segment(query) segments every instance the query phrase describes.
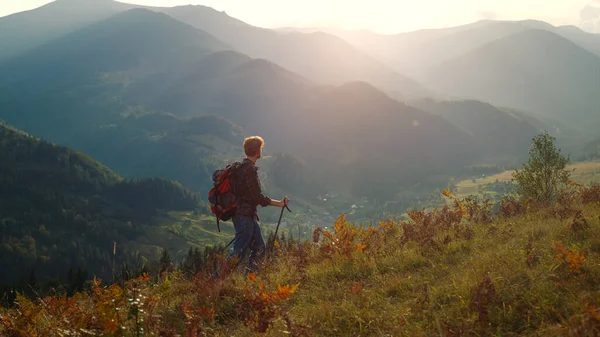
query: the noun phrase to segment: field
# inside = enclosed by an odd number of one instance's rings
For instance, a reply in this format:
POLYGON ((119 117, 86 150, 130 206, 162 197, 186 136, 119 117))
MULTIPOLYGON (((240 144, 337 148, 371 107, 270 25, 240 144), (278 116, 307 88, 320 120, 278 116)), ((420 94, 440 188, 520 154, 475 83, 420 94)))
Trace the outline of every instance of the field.
MULTIPOLYGON (((504 172, 493 175, 482 177, 475 177, 461 181, 456 184, 456 195, 459 197, 465 197, 470 195, 474 195, 480 197, 484 195, 479 191, 482 190, 486 194, 493 196, 497 194, 497 192, 484 189, 485 185, 497 182, 511 182, 513 171, 504 171, 504 172)), ((600 183, 600 160, 593 161, 579 162, 568 166, 568 170, 573 170, 571 178, 575 182, 583 184, 600 183)))

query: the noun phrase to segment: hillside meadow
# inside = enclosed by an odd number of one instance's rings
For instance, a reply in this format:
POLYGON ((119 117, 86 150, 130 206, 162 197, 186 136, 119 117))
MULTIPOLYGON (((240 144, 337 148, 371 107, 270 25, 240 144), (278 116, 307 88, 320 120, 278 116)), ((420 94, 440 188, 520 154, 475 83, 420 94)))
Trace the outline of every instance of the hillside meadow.
POLYGON ((456 197, 446 189, 444 194, 454 205, 429 212, 418 210, 408 212, 411 220, 402 222, 385 221, 374 227, 364 227, 349 223, 341 215, 330 230, 316 229, 312 242, 301 243, 281 239, 275 242, 260 274, 246 274, 236 268, 216 279, 212 277, 215 266, 222 262, 222 256, 217 255, 196 274, 187 278, 182 271, 165 271, 157 278, 143 274, 128 281, 110 285, 97 278, 90 282, 88 290, 69 297, 59 294, 33 300, 19 296, 14 307, 2 309, 0 333, 4 336, 280 336, 594 336, 600 333, 600 297, 597 291, 600 281, 600 187, 577 185, 554 206, 524 205, 509 198, 504 199, 499 213, 492 214, 490 205, 456 197))

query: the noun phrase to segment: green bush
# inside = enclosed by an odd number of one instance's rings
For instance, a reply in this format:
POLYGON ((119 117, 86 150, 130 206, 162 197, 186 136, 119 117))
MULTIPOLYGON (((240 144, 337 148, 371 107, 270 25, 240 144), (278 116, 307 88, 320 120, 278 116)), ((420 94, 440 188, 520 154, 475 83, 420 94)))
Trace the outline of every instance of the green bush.
POLYGON ((524 166, 522 170, 515 170, 513 174, 513 179, 517 184, 517 189, 519 193, 524 201, 534 201, 543 203, 554 202, 557 196, 566 185, 570 177, 570 171, 565 168, 570 160, 570 156, 564 157, 555 146, 555 138, 548 135, 549 133, 545 132, 533 138, 528 161, 524 166))

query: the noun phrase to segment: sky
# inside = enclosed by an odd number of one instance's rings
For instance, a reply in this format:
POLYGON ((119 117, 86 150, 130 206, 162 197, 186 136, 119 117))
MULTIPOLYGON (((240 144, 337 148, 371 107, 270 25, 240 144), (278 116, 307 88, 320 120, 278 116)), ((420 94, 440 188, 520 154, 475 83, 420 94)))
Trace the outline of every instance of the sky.
MULTIPOLYGON (((439 28, 464 24, 483 19, 512 20, 534 19, 548 22, 554 25, 574 25, 592 31, 600 33, 600 0, 434 0, 202 0, 121 0, 125 2, 154 6, 172 6, 194 4, 209 6, 256 26, 271 28, 280 27, 319 27, 353 29, 365 29, 381 33, 397 33, 426 28, 439 28)), ((45 0, 0 0, 0 16, 35 8, 51 1, 45 0)), ((107 0, 78 0, 82 1, 109 1, 107 0)))

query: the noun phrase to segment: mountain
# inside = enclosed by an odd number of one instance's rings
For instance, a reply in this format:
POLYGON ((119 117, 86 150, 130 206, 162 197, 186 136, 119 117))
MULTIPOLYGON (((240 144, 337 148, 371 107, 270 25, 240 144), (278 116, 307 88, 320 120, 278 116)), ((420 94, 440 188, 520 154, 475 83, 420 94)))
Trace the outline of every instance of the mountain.
POLYGON ((488 103, 472 100, 441 101, 432 99, 421 99, 407 102, 410 105, 441 116, 448 121, 473 135, 477 146, 483 158, 482 162, 515 164, 519 160, 524 160, 528 155, 527 151, 533 137, 542 132, 547 131, 551 136, 556 137, 557 145, 566 153, 577 154, 581 152, 581 146, 589 140, 579 132, 555 120, 524 112, 519 110, 494 106, 488 103))
MULTIPOLYGON (((526 20, 521 23, 532 28, 545 30, 556 34, 571 41, 581 47, 598 56, 600 56, 600 34, 597 34, 586 32, 579 28, 574 26, 562 26, 556 27, 544 22, 532 20, 526 20)), ((509 24, 508 22, 504 24, 509 24)))
MULTIPOLYGON (((424 69, 441 63, 476 49, 495 40, 532 29, 544 30, 556 34, 573 42, 579 46, 595 54, 600 56, 600 35, 585 32, 576 27, 570 26, 556 27, 544 22, 534 20, 508 21, 482 20, 466 25, 437 29, 427 29, 398 34, 384 35, 362 30, 358 31, 310 28, 300 29, 304 33, 323 31, 338 36, 364 52, 377 58, 393 68, 416 76, 424 69)), ((298 29, 286 29, 282 31, 298 31, 298 29)))
MULTIPOLYGON (((303 170, 311 186, 319 190, 335 187, 355 196, 393 197, 400 189, 423 182, 425 186, 435 188, 466 166, 495 155, 477 148, 474 135, 439 116, 400 103, 372 85, 362 82, 325 86, 265 59, 258 59, 229 49, 230 43, 221 42, 211 35, 164 14, 142 9, 133 9, 64 36, 0 65, 0 70, 8 75, 0 80, 0 117, 26 131, 85 152, 104 162, 121 175, 129 177, 152 176, 175 179, 195 190, 205 190, 211 185, 209 172, 241 154, 240 144, 243 135, 260 134, 267 139, 268 151, 290 153, 305 163, 303 170)), ((215 13, 200 7, 200 13, 209 13, 204 23, 208 26, 215 13)), ((224 21, 217 15, 217 23, 238 21, 224 21)))
POLYGON ((502 110, 487 103, 476 101, 437 101, 430 99, 418 100, 407 103, 418 108, 441 116, 446 120, 463 129, 473 136, 476 144, 481 154, 486 157, 485 162, 491 163, 506 160, 514 162, 518 159, 526 158, 529 145, 532 139, 540 130, 528 121, 508 111, 502 110))
POLYGON ((141 9, 132 9, 62 37, 0 64, 0 72, 4 75, 0 80, 0 101, 5 108, 2 117, 20 128, 37 135, 51 138, 49 124, 87 125, 106 120, 107 116, 92 111, 105 109, 122 91, 143 90, 143 95, 150 96, 186 72, 189 66, 202 56, 228 47, 208 34, 179 22, 164 14, 141 9), (23 117, 32 112, 44 117, 27 119, 23 117))
POLYGON ((426 29, 412 32, 390 35, 377 34, 367 31, 347 31, 341 30, 327 31, 344 39, 364 52, 374 56, 395 69, 412 74, 419 74, 424 67, 435 65, 463 54, 495 39, 529 29, 521 24, 509 25, 494 25, 487 21, 480 21, 468 25, 439 29, 426 29))
POLYGON ((155 107, 181 116, 215 114, 243 126, 246 134, 260 134, 266 138, 269 150, 291 153, 305 163, 305 174, 313 177, 311 186, 322 187, 327 183, 339 186, 349 193, 375 193, 377 184, 384 183, 388 191, 408 182, 410 178, 427 179, 426 172, 451 171, 476 158, 470 137, 466 133, 442 119, 393 100, 383 92, 364 82, 355 82, 340 86, 318 86, 306 79, 266 60, 252 59, 232 51, 226 51, 207 56, 197 64, 195 70, 159 98, 155 107), (348 148, 353 139, 363 140, 348 148), (371 181, 371 176, 381 180, 376 183, 371 181), (365 190, 363 184, 370 184, 365 190))
POLYGON ((63 35, 84 27, 91 23, 105 19, 117 13, 132 7, 132 5, 125 4, 107 0, 57 0, 33 10, 18 13, 0 18, 0 62, 20 54, 63 35))
POLYGON ((396 72, 368 55, 357 50, 345 41, 332 35, 321 33, 308 34, 296 33, 281 33, 271 30, 252 26, 211 8, 202 6, 183 6, 170 8, 154 8, 190 25, 208 32, 231 46, 236 50, 255 58, 261 58, 269 60, 314 81, 326 84, 341 84, 351 81, 367 81, 385 90, 396 92, 409 97, 426 95, 431 93, 415 81, 403 75, 396 72))
POLYGON ((211 173, 231 159, 239 156, 243 151, 241 147, 243 136, 239 127, 219 117, 209 116, 182 118, 163 113, 152 113, 142 109, 120 119, 114 119, 112 124, 97 125, 94 130, 84 133, 77 130, 62 130, 73 134, 71 142, 79 149, 91 154, 103 162, 109 164, 118 173, 127 177, 138 177, 151 176, 176 180, 192 190, 205 192, 212 187, 211 173))
POLYGON ((437 89, 457 96, 482 100, 498 105, 521 109, 558 120, 569 126, 592 132, 600 126, 598 115, 600 104, 600 96, 597 91, 600 86, 600 58, 558 35, 542 30, 528 30, 492 42, 468 53, 428 69, 422 80, 437 89))
POLYGON ((162 108, 174 109, 179 114, 192 115, 211 105, 211 100, 225 100, 229 97, 237 99, 246 98, 257 101, 261 99, 268 100, 279 98, 283 100, 290 99, 294 95, 298 95, 317 84, 278 65, 263 59, 253 59, 243 54, 233 51, 225 51, 211 54, 201 59, 190 68, 188 72, 166 90, 162 96, 153 100, 162 108))
POLYGON ((222 160, 240 155, 241 134, 261 134, 268 140, 270 151, 292 153, 307 164, 306 174, 311 185, 320 190, 326 186, 342 186, 346 192, 357 195, 394 195, 401 186, 427 180, 436 174, 443 182, 445 173, 455 171, 477 160, 478 153, 473 149, 471 137, 464 131, 440 118, 397 102, 383 92, 364 82, 335 86, 319 86, 312 81, 265 59, 256 59, 229 49, 210 35, 163 14, 141 9, 127 11, 63 37, 1 65, 0 70, 10 75, 0 81, 2 118, 27 131, 86 152, 110 166, 119 174, 131 177, 148 176, 176 179, 192 189, 205 190, 210 186, 210 173, 222 160), (365 139, 354 147, 347 147, 354 138, 365 139))
POLYGON ((420 97, 431 93, 415 81, 398 73, 364 53, 360 52, 346 42, 334 36, 320 33, 314 34, 281 34, 275 31, 252 26, 208 7, 200 6, 186 6, 162 8, 125 4, 109 0, 85 0, 81 3, 75 0, 59 0, 43 7, 6 18, 0 19, 0 28, 12 32, 4 40, 0 39, 0 49, 13 50, 9 56, 16 56, 22 52, 61 36, 71 33, 82 27, 102 20, 113 14, 137 7, 165 13, 179 20, 209 33, 228 44, 235 49, 252 57, 267 59, 315 81, 327 84, 342 84, 349 81, 365 80, 396 94, 408 97, 420 97), (14 48, 15 41, 28 39, 27 48, 14 48), (28 23, 47 16, 53 17, 39 25, 28 23), (76 18, 66 14, 73 9, 79 14, 76 18), (28 26, 23 36, 20 32, 20 26, 28 26))
POLYGON ((180 22, 164 14, 142 9, 132 9, 48 43, 0 65, 0 72, 6 75, 0 79, 0 117, 15 126, 39 137, 76 148, 101 160, 120 174, 129 177, 152 176, 177 179, 191 188, 205 189, 211 184, 209 171, 214 167, 212 161, 230 152, 241 143, 239 128, 224 120, 212 117, 182 118, 145 108, 141 104, 160 94, 183 77, 205 56, 228 47, 208 34, 180 22))
POLYGON ((158 209, 177 210, 192 210, 197 207, 199 201, 197 196, 184 189, 180 184, 165 180, 153 179, 138 181, 125 180, 106 167, 85 154, 35 138, 2 122, 0 127, 0 227, 2 234, 0 248, 0 266, 4 272, 0 277, 0 284, 11 284, 30 277, 30 271, 34 269, 38 280, 52 278, 66 278, 69 269, 79 267, 102 277, 110 276, 113 241, 118 241, 120 251, 115 258, 117 263, 136 261, 134 252, 122 248, 142 234, 155 217, 162 213, 158 209))
POLYGON ((379 198, 392 197, 403 186, 411 185, 418 181, 424 182, 436 174, 447 174, 463 167, 476 160, 472 139, 469 135, 440 117, 410 107, 391 98, 367 83, 357 82, 329 89, 311 99, 297 115, 292 123, 285 123, 281 125, 285 132, 289 151, 309 162, 313 170, 322 171, 329 180, 324 184, 330 184, 341 190, 347 190, 356 195, 367 195, 379 198))
MULTIPOLYGON (((298 157, 308 160, 311 176, 321 167, 328 167, 321 179, 348 186, 352 193, 375 193, 374 185, 364 192, 353 184, 357 181, 370 181, 360 176, 371 174, 364 168, 346 170, 352 175, 337 179, 338 164, 331 160, 339 153, 350 159, 340 162, 346 167, 357 166, 359 157, 344 151, 349 135, 369 139, 358 151, 372 156, 366 160, 377 170, 387 170, 402 157, 413 163, 404 166, 407 172, 440 172, 461 167, 471 155, 460 156, 460 149, 469 147, 468 141, 462 141, 454 150, 444 147, 455 139, 468 136, 440 118, 424 118, 424 113, 400 104, 370 85, 323 87, 266 59, 255 59, 231 50, 211 36, 161 13, 156 13, 143 9, 133 9, 119 14, 47 44, 1 66, 9 76, 0 82, 5 88, 0 103, 5 103, 2 117, 28 131, 78 148, 96 157, 126 176, 155 176, 175 179, 193 188, 207 189, 214 159, 239 153, 239 135, 234 126, 208 116, 216 115, 243 126, 245 134, 261 134, 270 141, 271 150, 291 153, 298 150, 298 157), (356 119, 345 121, 347 128, 334 132, 336 121, 326 119, 336 113, 355 115, 356 119), (307 132, 312 132, 315 141, 331 144, 318 151, 304 145, 307 132), (417 146, 398 145, 411 143, 408 135, 421 140, 417 146), (344 99, 361 99, 355 106, 344 104, 344 99), (211 126, 221 123, 220 127, 189 129, 189 125, 211 126), (373 137, 378 128, 390 137, 373 137), (396 130, 406 130, 401 137, 388 128, 393 125, 396 130), (448 135, 448 142, 428 142, 448 135), (419 123, 418 132, 412 131, 414 123, 419 123), (40 60, 40 55, 47 55, 47 62, 40 60), (426 164, 431 170, 418 169, 426 164), (191 52, 177 53, 185 48, 191 52), (107 51, 101 55, 93 50, 107 51)), ((407 183, 403 176, 389 173, 394 182, 384 184, 388 187, 407 183)))
POLYGON ((575 155, 581 152, 581 148, 582 144, 586 144, 593 136, 593 134, 584 133, 577 129, 566 125, 566 124, 555 119, 546 117, 516 109, 501 107, 498 109, 516 117, 525 122, 530 124, 540 132, 547 131, 548 134, 556 138, 556 144, 566 153, 575 155))
POLYGON ((215 115, 223 117, 238 125, 242 125, 246 134, 260 134, 268 138, 282 139, 286 136, 281 130, 281 123, 293 123, 296 114, 311 96, 322 89, 313 82, 264 59, 252 59, 245 55, 230 50, 209 55, 198 62, 189 73, 150 103, 154 107, 180 116, 215 115))
MULTIPOLYGON (((0 64, 0 71, 5 75, 0 81, 0 85, 10 84, 13 91, 20 92, 19 83, 28 80, 30 76, 35 75, 37 85, 45 89, 50 85, 58 88, 83 81, 95 83, 99 81, 129 83, 131 77, 142 78, 153 83, 169 81, 168 75, 177 75, 187 66, 203 55, 213 52, 231 48, 210 35, 173 19, 167 15, 143 9, 133 9, 115 15, 110 18, 82 29, 36 48, 16 58, 0 64), (70 66, 61 68, 48 66, 62 61, 70 66)), ((15 94, 10 91, 3 96, 11 97, 15 94)), ((26 90, 34 90, 30 86, 26 90)), ((34 91, 30 94, 40 94, 34 91)))

